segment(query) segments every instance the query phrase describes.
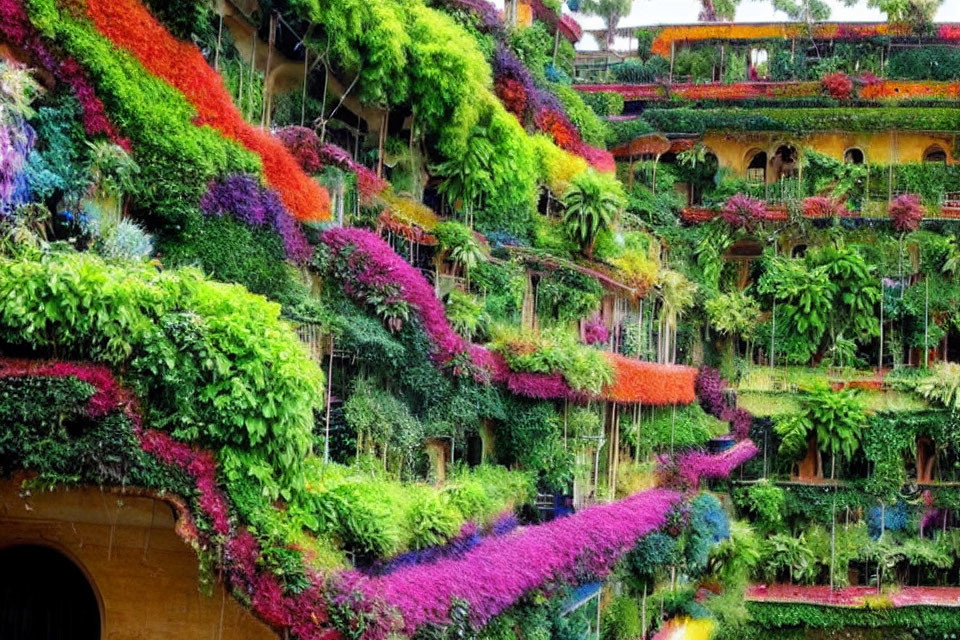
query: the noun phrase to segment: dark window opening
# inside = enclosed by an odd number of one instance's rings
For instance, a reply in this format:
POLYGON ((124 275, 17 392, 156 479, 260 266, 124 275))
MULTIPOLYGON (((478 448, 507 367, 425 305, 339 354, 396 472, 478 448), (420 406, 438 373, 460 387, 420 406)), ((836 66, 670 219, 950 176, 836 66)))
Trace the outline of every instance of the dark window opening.
POLYGON ((946 152, 938 148, 933 148, 926 152, 923 159, 924 163, 935 164, 947 164, 947 156, 946 152))
POLYGON ((844 159, 845 163, 856 165, 864 164, 865 158, 863 151, 856 148, 851 148, 845 152, 844 159))
POLYGON ((99 640, 101 636, 100 610, 95 593, 81 570, 65 556, 47 547, 28 545, 21 545, 0 550, 0 565, 4 579, 0 587, 0 637, 4 640, 99 640))

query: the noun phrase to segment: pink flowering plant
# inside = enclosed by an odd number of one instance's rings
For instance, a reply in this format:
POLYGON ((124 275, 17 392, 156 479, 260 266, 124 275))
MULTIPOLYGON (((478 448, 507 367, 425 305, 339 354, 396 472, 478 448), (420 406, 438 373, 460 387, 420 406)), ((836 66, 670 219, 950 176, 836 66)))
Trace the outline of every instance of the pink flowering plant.
POLYGON ((749 230, 753 229, 758 223, 764 219, 766 212, 766 205, 761 201, 745 194, 737 194, 730 198, 721 211, 721 218, 734 228, 743 228, 749 230))

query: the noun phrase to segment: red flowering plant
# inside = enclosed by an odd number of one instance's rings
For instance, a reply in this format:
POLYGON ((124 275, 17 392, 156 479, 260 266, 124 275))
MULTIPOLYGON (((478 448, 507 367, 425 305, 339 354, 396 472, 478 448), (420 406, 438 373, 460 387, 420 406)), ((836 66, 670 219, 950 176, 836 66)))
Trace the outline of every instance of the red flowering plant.
POLYGON ((850 213, 845 204, 829 197, 821 196, 814 196, 805 199, 802 204, 803 215, 808 218, 820 219, 821 218, 830 218, 836 216, 841 217, 849 215, 850 213))
POLYGON ((722 219, 734 228, 744 228, 749 230, 754 228, 756 224, 763 220, 766 214, 766 205, 761 201, 745 194, 736 194, 729 199, 720 213, 722 219))
POLYGON ((495 86, 495 90, 497 95, 503 103, 505 108, 522 122, 524 121, 528 103, 529 96, 526 91, 524 85, 516 79, 504 76, 497 79, 495 86))
POLYGON ((897 197, 890 203, 888 211, 892 221, 894 229, 905 232, 914 231, 919 227, 925 213, 924 208, 918 195, 906 194, 897 197))
POLYGON ((824 92, 831 97, 840 100, 847 100, 851 98, 853 94, 853 81, 848 75, 842 72, 836 72, 823 77, 821 82, 824 92))

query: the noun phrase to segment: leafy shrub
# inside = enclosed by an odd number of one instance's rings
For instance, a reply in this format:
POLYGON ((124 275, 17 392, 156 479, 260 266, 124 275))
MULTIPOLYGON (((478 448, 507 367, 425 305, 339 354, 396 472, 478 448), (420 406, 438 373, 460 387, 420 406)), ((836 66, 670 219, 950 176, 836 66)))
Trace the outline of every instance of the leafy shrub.
POLYGON ((453 329, 459 334, 469 339, 478 334, 483 334, 486 328, 487 319, 484 315, 484 303, 473 296, 458 289, 452 289, 446 298, 446 315, 453 329))
POLYGON ((624 107, 624 100, 621 94, 614 92, 605 92, 588 93, 583 95, 583 100, 599 117, 616 116, 622 114, 624 107))
POLYGON ((280 306, 248 293, 240 287, 209 282, 194 270, 158 272, 152 267, 113 267, 90 255, 62 254, 48 256, 39 261, 0 259, 0 339, 9 346, 75 358, 96 360, 125 368, 126 375, 145 401, 148 423, 162 425, 181 438, 209 446, 254 451, 273 467, 278 478, 297 479, 300 475, 302 462, 312 445, 313 410, 322 398, 322 375, 287 325, 279 319, 280 306))
POLYGON ((727 433, 729 427, 726 423, 706 414, 698 403, 674 409, 673 407, 652 409, 652 416, 647 418, 641 417, 641 422, 627 431, 638 447, 640 455, 671 450, 671 446, 677 450, 693 449, 702 447, 711 439, 727 433))
POLYGON ((96 246, 97 253, 108 259, 117 259, 131 261, 147 259, 153 253, 153 241, 151 236, 145 232, 141 226, 127 219, 121 219, 109 235, 100 239, 96 246))
POLYGON ((765 533, 775 531, 781 527, 785 510, 785 495, 783 489, 764 479, 752 485, 736 490, 734 496, 738 507, 751 515, 754 523, 760 533, 765 533))
POLYGON ((753 335, 760 321, 761 311, 758 301, 742 291, 734 293, 717 295, 706 302, 705 307, 711 322, 715 329, 723 334, 740 336, 749 340, 753 335))
POLYGON ((601 623, 601 639, 606 640, 632 640, 641 636, 643 626, 641 622, 638 603, 636 597, 624 596, 617 596, 603 611, 601 623))
POLYGON ((463 266, 467 269, 471 269, 485 259, 483 248, 473 231, 461 223, 453 221, 446 221, 435 226, 431 233, 437 238, 439 248, 454 262, 463 266))
POLYGON ((615 81, 623 83, 639 84, 656 82, 669 71, 669 63, 659 56, 655 56, 645 62, 638 59, 629 59, 613 68, 613 74, 615 81))
POLYGON ((498 328, 490 348, 503 356, 511 370, 532 373, 561 373, 568 384, 574 389, 588 393, 596 394, 613 382, 613 369, 600 351, 582 345, 572 333, 559 327, 542 331, 538 334, 526 333, 514 329, 498 328))
POLYGON ((951 46, 926 45, 922 47, 913 47, 894 50, 890 58, 887 68, 889 76, 895 79, 948 81, 960 78, 960 51, 951 46))

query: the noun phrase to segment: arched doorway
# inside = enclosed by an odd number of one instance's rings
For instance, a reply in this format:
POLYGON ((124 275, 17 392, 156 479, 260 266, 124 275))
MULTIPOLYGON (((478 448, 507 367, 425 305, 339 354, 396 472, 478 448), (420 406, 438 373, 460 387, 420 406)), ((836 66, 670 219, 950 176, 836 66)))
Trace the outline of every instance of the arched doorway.
POLYGON ((48 547, 32 545, 19 545, 0 549, 0 637, 4 640, 101 640, 100 606, 92 587, 79 567, 62 554, 48 547))
POLYGON ((754 184, 765 184, 767 180, 767 176, 766 172, 767 166, 767 154, 761 150, 750 151, 747 156, 748 160, 746 172, 746 177, 748 181, 754 184))

